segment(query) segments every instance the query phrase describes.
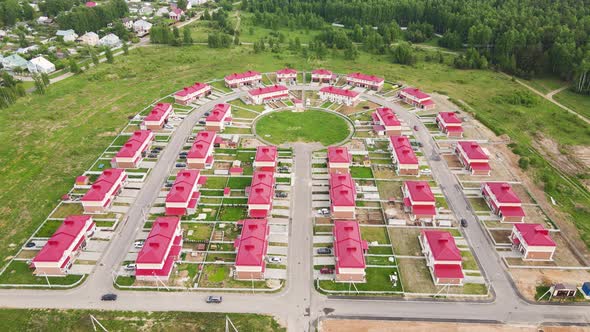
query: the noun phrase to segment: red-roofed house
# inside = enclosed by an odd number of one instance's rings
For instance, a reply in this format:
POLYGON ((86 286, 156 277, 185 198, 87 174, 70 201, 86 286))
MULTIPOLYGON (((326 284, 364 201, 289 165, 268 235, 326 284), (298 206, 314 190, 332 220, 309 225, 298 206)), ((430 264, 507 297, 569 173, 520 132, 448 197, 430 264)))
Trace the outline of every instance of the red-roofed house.
POLYGON ((278 151, 276 146, 258 146, 256 152, 255 158, 253 164, 254 169, 258 171, 267 171, 274 172, 276 167, 278 163, 278 151))
POLYGON ((214 142, 217 134, 213 131, 202 131, 197 134, 195 139, 191 148, 187 154, 187 167, 191 169, 200 169, 211 168, 214 162, 214 158, 213 154, 214 148, 214 142))
POLYGON ((74 187, 78 187, 85 186, 89 185, 89 177, 84 175, 83 175, 76 177, 75 182, 75 183, 74 187))
POLYGON ((60 276, 65 276, 68 272, 79 252, 86 246, 86 242, 93 234, 96 228, 95 224, 91 216, 73 215, 67 217, 47 242, 39 253, 33 258, 31 266, 35 268, 34 275, 60 276))
POLYGON ((252 180, 248 196, 248 216, 251 218, 266 218, 272 209, 275 187, 274 172, 254 171, 252 180))
POLYGON ((373 75, 369 75, 357 72, 347 75, 347 84, 359 87, 368 88, 372 90, 380 91, 384 84, 384 79, 373 75))
POLYGON ((549 234, 549 230, 545 229, 541 224, 534 224, 523 223, 519 224, 514 224, 510 238, 513 248, 521 252, 523 256, 523 260, 528 260, 549 261, 553 260, 553 256, 556 248, 556 244, 549 234))
POLYGON ((172 104, 167 103, 158 103, 143 120, 139 127, 143 130, 148 130, 157 131, 163 128, 168 121, 168 119, 173 110, 172 104))
POLYGON ((184 11, 181 9, 177 7, 176 7, 169 11, 169 18, 176 21, 180 21, 183 15, 184 15, 184 11))
POLYGON ((489 176, 491 172, 491 168, 489 164, 489 158, 487 153, 477 142, 471 141, 459 141, 455 149, 460 161, 465 168, 470 171, 472 175, 480 175, 489 176))
POLYGON ((450 232, 446 231, 430 230, 422 230, 419 239, 429 268, 435 285, 462 285, 464 277, 462 266, 462 257, 460 251, 457 247, 454 239, 450 232))
POLYGON ((127 176, 124 169, 116 168, 104 170, 97 180, 93 183, 91 187, 81 199, 85 214, 86 213, 103 213, 107 211, 111 205, 115 197, 120 191, 125 184, 127 179, 127 176))
POLYGON ((327 154, 328 158, 327 166, 328 166, 329 173, 349 173, 349 168, 351 164, 352 160, 352 156, 351 155, 346 147, 335 147, 333 146, 328 148, 327 154))
POLYGON ((356 105, 359 101, 360 93, 350 90, 343 89, 332 86, 327 86, 329 87, 324 87, 319 90, 319 95, 321 100, 324 101, 328 100, 335 103, 344 104, 348 106, 352 106, 356 105))
POLYGON ((183 242, 181 223, 178 216, 169 217, 159 217, 155 220, 146 240, 136 259, 136 280, 145 281, 167 281, 170 275, 176 261, 180 260, 180 254, 183 242))
POLYGON ((241 280, 257 280, 264 279, 264 274, 266 265, 265 260, 268 245, 269 227, 266 219, 248 219, 240 221, 242 227, 240 236, 233 242, 236 249, 235 271, 234 278, 241 280))
POLYGON ((276 73, 276 79, 277 83, 281 83, 292 84, 296 83, 297 77, 297 71, 293 69, 287 68, 283 68, 285 69, 278 70, 276 73))
POLYGON ((417 88, 403 88, 398 94, 399 98, 404 102, 418 108, 425 110, 435 109, 435 103, 431 99, 430 95, 423 92, 417 88))
POLYGON ((368 249, 368 245, 366 241, 362 240, 358 223, 353 220, 335 220, 333 229, 334 243, 335 267, 335 281, 340 282, 365 282, 365 267, 366 267, 364 255, 366 250, 368 249))
POLYGON ((356 197, 356 186, 350 174, 346 173, 331 173, 329 180, 331 208, 331 213, 333 218, 344 219, 355 219, 356 197))
POLYGON ((419 219, 434 222, 436 215, 436 205, 435 198, 427 181, 405 181, 402 187, 402 191, 404 196, 403 201, 406 212, 410 212, 410 219, 415 220, 419 219))
POLYGON ((181 90, 175 93, 174 98, 175 98, 175 102, 179 104, 186 105, 190 103, 195 100, 208 95, 211 94, 211 87, 209 84, 196 82, 193 86, 185 87, 181 90))
POLYGON ((336 75, 334 75, 331 71, 324 69, 314 69, 311 74, 311 78, 312 82, 329 83, 333 83, 336 79, 336 75))
POLYGON ((456 112, 439 112, 435 120, 440 130, 444 133, 446 133, 447 137, 463 137, 463 133, 462 122, 457 116, 456 112))
POLYGON ((206 118, 205 128, 209 131, 216 131, 218 132, 223 131, 226 125, 231 125, 232 122, 231 105, 226 103, 221 103, 215 105, 206 118))
POLYGON ((392 152, 392 161, 395 166, 397 174, 402 175, 419 175, 419 165, 418 160, 413 150, 408 138, 405 136, 390 136, 389 142, 390 144, 389 146, 392 152))
POLYGON ((514 191, 509 183, 501 182, 485 182, 481 188, 483 197, 494 214, 495 214, 501 217, 501 222, 524 222, 525 213, 522 207, 522 203, 520 199, 514 191))
POLYGON ((205 177, 201 177, 199 170, 183 170, 177 173, 175 181, 167 195, 165 202, 165 208, 166 215, 178 216, 194 214, 200 197, 199 189, 206 179, 205 177))
POLYGON ((395 135, 401 135, 401 122, 397 118, 394 112, 390 108, 383 107, 376 109, 376 112, 372 113, 372 117, 375 127, 374 127, 377 134, 390 136, 395 135))
POLYGON ((150 130, 140 130, 134 132, 123 146, 111 161, 111 166, 114 168, 137 168, 143 159, 147 150, 149 150, 154 139, 154 133, 150 130))
POLYGON ((230 75, 224 77, 226 87, 235 88, 246 85, 253 85, 260 84, 262 80, 261 73, 254 71, 249 71, 242 73, 234 73, 230 75))
POLYGON ((277 100, 288 99, 289 97, 289 92, 288 88, 282 85, 274 85, 265 87, 252 89, 248 91, 248 101, 253 104, 259 105, 268 102, 277 100))

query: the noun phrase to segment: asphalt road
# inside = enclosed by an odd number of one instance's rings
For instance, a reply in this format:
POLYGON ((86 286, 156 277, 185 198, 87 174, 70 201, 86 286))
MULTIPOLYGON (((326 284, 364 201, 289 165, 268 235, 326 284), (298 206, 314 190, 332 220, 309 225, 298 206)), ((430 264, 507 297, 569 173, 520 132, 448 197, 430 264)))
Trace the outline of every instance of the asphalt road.
MULTIPOLYGON (((207 294, 200 292, 182 292, 124 291, 114 290, 112 283, 112 273, 122 262, 143 222, 143 211, 154 202, 163 183, 172 170, 182 146, 200 117, 216 103, 226 101, 240 97, 245 92, 236 92, 203 105, 189 115, 176 130, 128 213, 128 221, 119 227, 95 271, 82 286, 71 290, 0 290, 0 307, 162 311, 235 312, 271 314, 288 327, 289 331, 313 330, 313 323, 329 310, 333 315, 358 317, 436 319, 465 320, 492 320, 509 323, 534 324, 545 322, 572 323, 590 323, 590 307, 584 306, 533 305, 521 300, 511 283, 495 251, 472 213, 456 179, 443 161, 429 160, 434 177, 439 184, 450 206, 460 218, 466 218, 471 226, 463 230, 488 278, 493 285, 495 299, 488 303, 446 302, 442 301, 411 301, 403 299, 354 299, 330 298, 313 291, 311 195, 311 145, 295 144, 294 186, 292 192, 292 220, 290 224, 289 253, 286 287, 281 292, 270 294, 224 294, 224 303, 213 305, 203 302, 207 294), (118 300, 113 302, 100 302, 100 296, 108 291, 120 294, 118 300)), ((398 116, 410 126, 417 126, 416 136, 422 142, 425 155, 432 156, 436 147, 425 126, 414 116, 395 104, 371 95, 362 95, 365 99, 378 102, 397 111, 398 116)), ((317 86, 292 86, 291 89, 319 90, 317 86)))

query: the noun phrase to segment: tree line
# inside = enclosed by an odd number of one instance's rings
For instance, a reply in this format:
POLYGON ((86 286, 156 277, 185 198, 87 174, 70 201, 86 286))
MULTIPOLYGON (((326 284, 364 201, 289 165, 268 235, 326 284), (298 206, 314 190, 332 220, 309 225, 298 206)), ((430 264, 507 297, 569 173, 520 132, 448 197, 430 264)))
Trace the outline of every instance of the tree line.
POLYGON ((107 3, 100 6, 91 7, 79 6, 75 7, 70 11, 57 16, 56 21, 61 29, 74 29, 79 35, 89 31, 97 31, 111 23, 117 19, 125 17, 128 14, 129 10, 125 0, 111 0, 107 3))
POLYGON ((577 92, 590 93, 590 0, 560 0, 556 1, 540 0, 365 0, 361 1, 339 0, 242 0, 242 8, 253 13, 260 18, 260 23, 272 26, 297 25, 301 22, 311 28, 311 24, 305 24, 306 20, 315 23, 316 17, 321 17, 325 23, 338 23, 354 31, 347 36, 356 42, 353 36, 362 33, 365 39, 370 38, 369 47, 373 52, 386 52, 392 39, 384 27, 399 26, 406 27, 402 37, 411 42, 422 42, 431 38, 435 33, 442 35, 440 45, 448 48, 470 50, 455 64, 460 67, 473 68, 493 66, 509 73, 528 78, 544 74, 554 74, 563 79, 573 81, 577 92), (367 33, 367 27, 377 33, 367 33))

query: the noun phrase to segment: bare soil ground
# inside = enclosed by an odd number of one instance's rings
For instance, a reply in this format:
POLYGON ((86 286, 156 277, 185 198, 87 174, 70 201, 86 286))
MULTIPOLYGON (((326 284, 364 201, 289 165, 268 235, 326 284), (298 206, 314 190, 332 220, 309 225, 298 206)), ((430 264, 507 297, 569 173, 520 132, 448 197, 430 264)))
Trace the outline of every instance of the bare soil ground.
POLYGON ((555 283, 562 283, 579 284, 581 281, 590 280, 590 271, 578 270, 559 270, 537 269, 511 269, 509 270, 518 289, 524 297, 530 300, 535 300, 536 287, 540 285, 549 285, 555 283))
POLYGON ((454 154, 446 154, 442 156, 444 160, 445 160, 449 168, 454 168, 459 169, 463 168, 463 167, 457 156, 454 154))
POLYGON ((581 173, 585 170, 586 172, 590 166, 590 148, 583 146, 577 146, 571 151, 566 151, 555 141, 541 134, 537 134, 537 140, 532 142, 533 146, 539 150, 544 156, 550 160, 552 160, 555 165, 559 165, 560 169, 570 175, 575 175, 581 173))
POLYGON ((421 249, 418 238, 420 231, 419 229, 411 228, 407 228, 390 227, 388 230, 391 241, 394 251, 395 255, 410 256, 422 256, 421 249))
POLYGON ((379 332, 383 331, 394 332, 428 332, 432 331, 443 332, 469 332, 473 331, 484 332, 536 332, 542 329, 544 332, 590 332, 590 327, 566 326, 532 326, 492 324, 461 323, 443 322, 392 321, 362 320, 343 320, 329 319, 321 322, 319 328, 319 332, 379 332))
POLYGON ((339 112, 345 115, 349 115, 358 112, 366 111, 369 109, 373 109, 378 107, 381 105, 368 101, 362 101, 357 105, 353 107, 347 106, 343 106, 337 110, 339 112))
POLYGON ((356 218, 359 223, 364 224, 384 224, 383 216, 381 210, 382 209, 356 209, 356 218))
POLYGON ((490 230, 490 233, 494 239, 494 241, 498 244, 503 244, 510 243, 509 239, 508 239, 511 233, 511 230, 490 230))
POLYGON ((240 146, 243 148, 255 148, 264 144, 258 140, 253 138, 242 138, 240 141, 240 146))

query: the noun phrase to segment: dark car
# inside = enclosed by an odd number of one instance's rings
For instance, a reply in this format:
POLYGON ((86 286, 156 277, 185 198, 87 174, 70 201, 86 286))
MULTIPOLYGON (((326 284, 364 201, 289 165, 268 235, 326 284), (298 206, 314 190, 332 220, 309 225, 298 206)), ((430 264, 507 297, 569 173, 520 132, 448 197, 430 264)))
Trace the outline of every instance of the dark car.
POLYGON ((317 253, 321 255, 327 255, 332 253, 332 250, 329 248, 319 248, 318 250, 317 248, 317 253))
POLYGON ((222 296, 208 296, 206 300, 206 303, 221 303, 222 301, 222 296))
POLYGON ((186 164, 182 163, 176 163, 176 167, 180 168, 185 167, 186 167, 186 164))
POLYGON ((179 159, 185 160, 183 159, 187 159, 187 155, 181 155, 180 154, 179 159))
POLYGON ((468 225, 467 220, 463 218, 459 221, 461 222, 461 226, 463 227, 467 227, 468 225))
POLYGON ((202 120, 198 122, 199 124, 203 125, 207 124, 205 123, 207 122, 202 120))
POLYGON ((26 243, 25 247, 28 248, 32 248, 36 246, 37 245, 33 242, 30 242, 26 243))
POLYGON ((210 114, 210 112, 206 112, 205 111, 204 116, 209 116, 210 114))
POLYGON ((184 151, 179 153, 181 155, 185 155, 185 156, 189 153, 187 151, 184 151))
POLYGON ((117 300, 117 294, 109 293, 107 294, 102 295, 101 300, 104 301, 113 301, 117 300))
POLYGON ((418 131, 418 127, 416 126, 417 125, 413 126, 413 129, 416 131, 418 131))

